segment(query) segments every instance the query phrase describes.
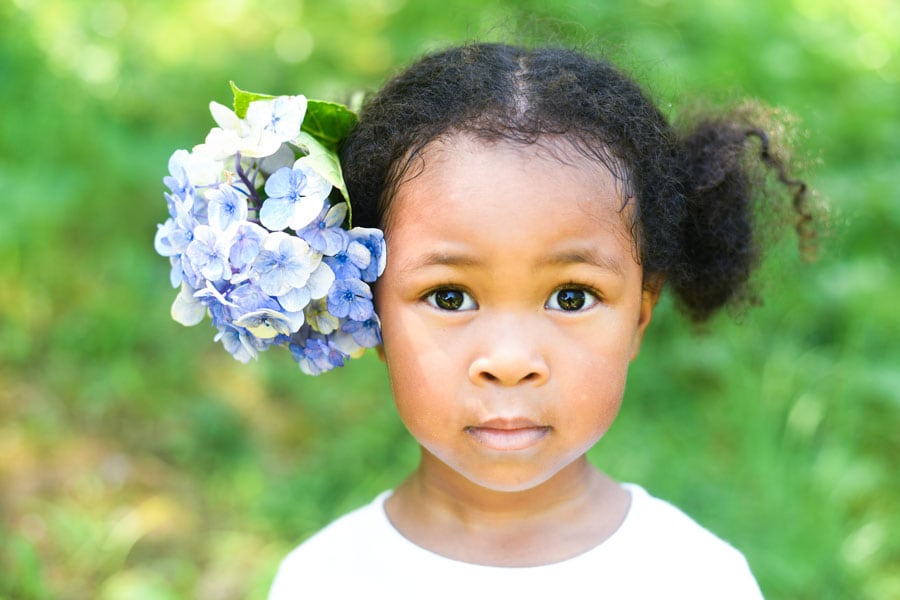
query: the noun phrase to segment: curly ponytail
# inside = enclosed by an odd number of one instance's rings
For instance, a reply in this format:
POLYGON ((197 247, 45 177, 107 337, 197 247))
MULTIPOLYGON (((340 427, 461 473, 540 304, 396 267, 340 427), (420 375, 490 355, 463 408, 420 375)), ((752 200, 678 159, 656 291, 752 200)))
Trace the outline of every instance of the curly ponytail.
POLYGON ((678 262, 671 266, 667 278, 682 310, 694 321, 703 321, 728 302, 747 297, 746 286, 752 270, 757 266, 762 252, 756 203, 761 202, 766 193, 778 193, 766 189, 764 167, 773 172, 780 183, 793 190, 793 208, 797 215, 796 229, 804 252, 810 251, 813 236, 812 217, 807 204, 807 187, 804 182, 790 177, 785 162, 772 153, 769 137, 761 128, 745 123, 740 116, 728 120, 724 118, 703 120, 677 142, 677 152, 685 196, 685 215, 680 228, 681 250, 678 262), (759 152, 752 153, 753 138, 760 142, 759 152))

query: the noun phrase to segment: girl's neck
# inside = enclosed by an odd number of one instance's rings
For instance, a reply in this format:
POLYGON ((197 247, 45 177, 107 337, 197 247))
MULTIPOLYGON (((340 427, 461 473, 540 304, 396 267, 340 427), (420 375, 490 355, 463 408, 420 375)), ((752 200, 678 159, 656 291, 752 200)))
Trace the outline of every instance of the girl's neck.
POLYGON ((630 502, 627 492, 583 458, 569 465, 546 482, 527 490, 512 492, 491 490, 442 470, 448 467, 426 455, 416 472, 396 490, 385 506, 388 517, 401 534, 425 549, 456 560, 494 566, 532 566, 553 563, 576 556, 600 544, 614 532, 623 521, 630 502))
POLYGON ((429 454, 424 453, 419 467, 402 487, 412 487, 410 491, 421 501, 455 514, 464 522, 471 518, 482 516, 492 520, 508 518, 516 519, 529 518, 555 509, 562 505, 570 505, 589 500, 597 490, 597 486, 609 480, 583 457, 569 465, 545 482, 521 491, 500 491, 484 487, 472 482, 429 454))

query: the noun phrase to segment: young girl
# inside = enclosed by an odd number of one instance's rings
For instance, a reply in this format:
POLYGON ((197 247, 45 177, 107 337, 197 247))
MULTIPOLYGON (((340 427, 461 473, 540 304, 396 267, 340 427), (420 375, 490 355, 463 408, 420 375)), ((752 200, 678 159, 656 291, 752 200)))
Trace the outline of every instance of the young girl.
POLYGON ((686 134, 676 132, 634 83, 608 64, 562 49, 527 50, 503 45, 476 44, 429 55, 393 80, 364 106, 359 123, 340 148, 356 225, 384 228, 388 261, 375 290, 375 305, 382 324, 384 357, 400 417, 421 447, 421 463, 405 482, 328 526, 285 558, 271 590, 270 599, 379 597, 414 598, 761 598, 760 591, 743 556, 671 505, 651 496, 638 485, 617 483, 590 463, 584 455, 612 425, 622 400, 629 364, 636 356, 663 286, 669 287, 688 316, 700 321, 739 295, 757 258, 751 200, 763 192, 758 166, 772 167, 783 183, 796 188, 795 207, 803 230, 807 221, 802 184, 791 180, 770 152, 764 132, 738 118, 708 120, 686 134), (744 147, 762 150, 748 162, 744 147))

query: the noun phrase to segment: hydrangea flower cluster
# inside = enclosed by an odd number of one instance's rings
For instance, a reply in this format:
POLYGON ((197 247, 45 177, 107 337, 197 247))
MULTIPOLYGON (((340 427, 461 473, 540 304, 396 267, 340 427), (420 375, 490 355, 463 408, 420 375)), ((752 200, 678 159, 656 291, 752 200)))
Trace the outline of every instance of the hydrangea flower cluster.
POLYGON ((273 345, 287 346, 305 374, 320 374, 380 343, 380 325, 373 306, 370 286, 385 269, 385 246, 381 230, 365 228, 343 228, 350 209, 335 150, 336 143, 356 121, 353 113, 339 105, 306 99, 303 95, 274 97, 243 92, 232 85, 235 93, 235 111, 215 102, 209 104, 215 123, 203 144, 172 153, 164 180, 169 217, 157 230, 154 249, 171 262, 170 284, 180 290, 172 306, 172 318, 185 325, 196 325, 208 314, 218 332, 215 337, 235 359, 245 363, 273 345))

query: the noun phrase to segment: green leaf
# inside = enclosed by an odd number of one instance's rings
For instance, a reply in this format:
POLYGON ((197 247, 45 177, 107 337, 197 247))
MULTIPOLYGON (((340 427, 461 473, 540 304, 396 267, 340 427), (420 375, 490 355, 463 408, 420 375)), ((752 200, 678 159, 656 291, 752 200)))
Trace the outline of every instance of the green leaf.
POLYGON ((352 207, 343 177, 339 159, 335 151, 327 147, 311 134, 306 132, 301 132, 295 140, 296 144, 307 151, 307 155, 297 160, 304 163, 328 181, 341 192, 348 205, 348 226, 352 224, 352 207))
POLYGON ((307 111, 301 129, 315 138, 331 150, 336 150, 339 141, 347 135, 357 122, 357 115, 345 106, 337 103, 318 100, 308 100, 307 111))
POLYGON ((229 83, 234 96, 234 111, 238 118, 245 118, 250 103, 257 100, 270 99, 275 97, 271 95, 252 92, 239 89, 232 80, 229 83))

